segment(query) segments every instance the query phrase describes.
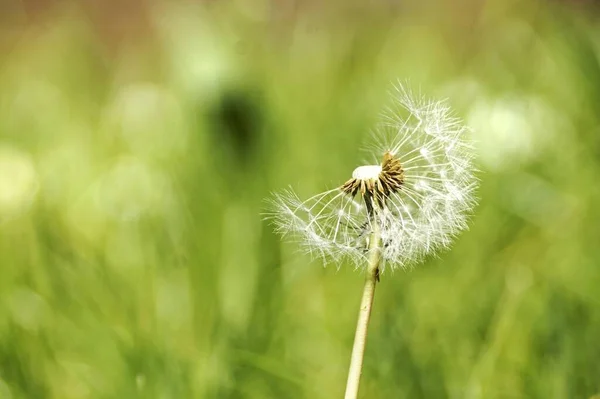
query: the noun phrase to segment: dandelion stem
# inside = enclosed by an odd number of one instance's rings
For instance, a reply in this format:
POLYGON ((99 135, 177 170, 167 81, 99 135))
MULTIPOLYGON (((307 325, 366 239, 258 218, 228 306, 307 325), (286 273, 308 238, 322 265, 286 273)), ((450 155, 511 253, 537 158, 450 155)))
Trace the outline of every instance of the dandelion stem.
POLYGON ((369 262, 358 318, 349 371, 345 395, 345 399, 356 399, 358 395, 359 386, 369 322, 376 284, 379 280, 379 270, 381 255, 381 241, 378 223, 372 223, 373 231, 370 237, 369 254, 369 262))

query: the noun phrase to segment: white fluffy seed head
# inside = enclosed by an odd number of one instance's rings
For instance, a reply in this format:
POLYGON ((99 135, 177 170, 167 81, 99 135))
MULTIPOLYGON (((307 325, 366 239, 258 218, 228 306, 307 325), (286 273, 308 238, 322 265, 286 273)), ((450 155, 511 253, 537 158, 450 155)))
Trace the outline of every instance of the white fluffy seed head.
POLYGON ((382 170, 382 158, 387 151, 401 162, 403 173, 403 182, 399 189, 387 194, 383 206, 370 213, 360 193, 353 196, 339 187, 301 200, 291 189, 275 194, 268 200, 270 207, 267 217, 271 219, 279 233, 299 242, 308 253, 340 265, 344 261, 350 261, 358 268, 365 267, 368 254, 368 239, 374 222, 378 224, 381 236, 383 268, 403 268, 414 265, 428 255, 443 247, 448 247, 454 235, 467 227, 467 217, 475 202, 474 193, 477 183, 472 165, 473 149, 466 137, 467 129, 451 112, 445 102, 427 100, 419 95, 415 95, 399 85, 394 94, 395 102, 376 131, 372 149, 373 165, 360 166, 353 171, 352 178, 360 180, 377 180, 382 170))

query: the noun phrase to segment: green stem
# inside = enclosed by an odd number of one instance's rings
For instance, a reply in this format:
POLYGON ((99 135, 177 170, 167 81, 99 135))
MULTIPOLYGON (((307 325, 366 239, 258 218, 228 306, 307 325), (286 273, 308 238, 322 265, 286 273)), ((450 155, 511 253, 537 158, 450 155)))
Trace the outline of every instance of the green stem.
POLYGON ((345 399, 356 399, 358 395, 360 379, 366 343, 368 328, 375 290, 376 284, 379 280, 379 268, 381 257, 381 238, 378 223, 372 223, 373 227, 373 231, 370 237, 369 250, 369 261, 358 318, 348 377, 345 395, 345 399))

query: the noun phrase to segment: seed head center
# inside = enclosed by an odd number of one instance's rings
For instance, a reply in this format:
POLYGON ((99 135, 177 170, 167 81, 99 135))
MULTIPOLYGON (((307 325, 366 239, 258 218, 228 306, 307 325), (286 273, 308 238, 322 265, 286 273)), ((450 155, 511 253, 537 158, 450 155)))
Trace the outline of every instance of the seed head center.
POLYGON ((365 180, 373 180, 378 179, 379 175, 382 170, 382 165, 366 165, 364 166, 359 166, 353 171, 352 176, 354 179, 365 180))
POLYGON ((404 182, 404 171, 400 162, 391 152, 385 152, 381 165, 365 165, 358 167, 353 171, 351 179, 341 186, 342 191, 354 197, 359 191, 363 197, 369 197, 366 201, 371 201, 370 197, 375 197, 379 203, 383 205, 387 197, 401 189, 404 182))

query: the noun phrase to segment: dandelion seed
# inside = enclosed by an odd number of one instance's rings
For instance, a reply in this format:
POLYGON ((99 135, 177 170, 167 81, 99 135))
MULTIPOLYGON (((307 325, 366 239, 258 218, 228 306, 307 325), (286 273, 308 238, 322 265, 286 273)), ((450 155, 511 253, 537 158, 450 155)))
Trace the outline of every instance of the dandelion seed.
POLYGON ((371 147, 372 164, 359 166, 352 173, 351 178, 339 187, 302 200, 290 189, 276 194, 271 198, 268 216, 283 236, 298 241, 307 252, 339 265, 348 260, 358 268, 364 267, 369 251, 368 237, 376 226, 379 230, 382 242, 381 255, 381 268, 404 268, 415 264, 429 254, 449 245, 456 234, 466 228, 467 217, 475 202, 474 193, 477 181, 473 173, 471 144, 466 138, 467 128, 453 115, 445 102, 428 100, 420 95, 414 95, 403 86, 397 86, 394 94, 395 106, 386 113, 374 136, 375 145, 371 147))

